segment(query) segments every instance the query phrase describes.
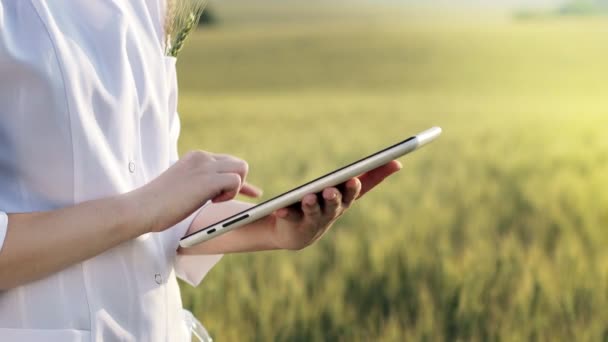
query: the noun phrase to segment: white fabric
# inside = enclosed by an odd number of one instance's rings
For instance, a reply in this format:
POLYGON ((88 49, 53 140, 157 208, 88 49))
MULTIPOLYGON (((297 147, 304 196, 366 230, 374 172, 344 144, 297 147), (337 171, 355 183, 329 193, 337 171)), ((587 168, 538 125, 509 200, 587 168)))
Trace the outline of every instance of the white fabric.
POLYGON ((6 214, 6 213, 0 211, 0 250, 1 252, 4 242, 8 226, 8 218, 6 214))
POLYGON ((176 257, 176 271, 180 278, 192 286, 196 286, 201 283, 201 282, 211 268, 203 269, 199 266, 211 263, 217 263, 221 259, 222 255, 202 255, 198 256, 194 255, 186 255, 178 254, 176 257))
MULTIPOLYGON (((45 211, 130 191, 145 184, 165 170, 176 160, 179 123, 176 111, 177 99, 175 60, 164 56, 162 44, 162 25, 165 5, 163 0, 106 0, 84 1, 62 0, 0 0, 0 210, 7 213, 45 211)), ((0 291, 0 341, 171 341, 188 340, 183 334, 183 318, 175 265, 189 282, 196 283, 217 261, 219 257, 176 257, 178 242, 190 226, 193 216, 163 233, 146 235, 118 246, 102 254, 45 278, 10 290, 0 291)), ((0 233, 5 231, 4 219, 0 224, 0 233)))

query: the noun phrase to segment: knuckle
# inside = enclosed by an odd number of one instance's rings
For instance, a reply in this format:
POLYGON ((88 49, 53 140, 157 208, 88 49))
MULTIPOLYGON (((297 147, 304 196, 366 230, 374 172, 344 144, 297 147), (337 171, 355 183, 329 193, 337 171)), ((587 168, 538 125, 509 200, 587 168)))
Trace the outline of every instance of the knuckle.
POLYGON ((180 159, 180 162, 184 164, 188 164, 192 162, 194 159, 195 152, 193 151, 188 151, 187 153, 183 155, 180 159))
POLYGON ((344 197, 341 191, 337 191, 336 194, 336 195, 335 199, 334 199, 336 203, 341 203, 344 198, 344 197))
POLYGON ((189 151, 183 158, 185 161, 192 165, 200 165, 205 163, 210 160, 210 155, 208 152, 197 150, 193 151, 189 151))
POLYGON ((241 177, 237 174, 230 174, 228 175, 229 183, 230 187, 235 188, 239 187, 241 182, 241 177))
POLYGON ((240 160, 240 167, 241 171, 245 174, 247 174, 249 170, 249 166, 247 162, 243 160, 240 160))
POLYGON ((196 159, 198 154, 201 152, 197 151, 188 151, 183 157, 182 159, 187 161, 196 159))

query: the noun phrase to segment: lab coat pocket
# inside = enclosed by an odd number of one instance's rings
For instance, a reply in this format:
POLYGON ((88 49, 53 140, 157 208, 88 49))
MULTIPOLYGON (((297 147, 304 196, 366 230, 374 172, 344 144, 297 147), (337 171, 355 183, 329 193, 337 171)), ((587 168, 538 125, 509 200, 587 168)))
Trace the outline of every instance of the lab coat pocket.
POLYGON ((13 342, 36 342, 40 341, 51 342, 89 342, 91 339, 90 331, 71 329, 14 329, 0 328, 0 341, 13 342))

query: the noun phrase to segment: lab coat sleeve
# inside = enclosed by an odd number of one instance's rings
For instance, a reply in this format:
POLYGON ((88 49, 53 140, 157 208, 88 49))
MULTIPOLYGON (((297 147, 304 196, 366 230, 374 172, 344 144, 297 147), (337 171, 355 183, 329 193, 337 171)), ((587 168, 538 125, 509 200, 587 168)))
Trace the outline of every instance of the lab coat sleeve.
POLYGON ((199 285, 207 274, 219 261, 223 255, 183 255, 178 253, 176 257, 175 269, 178 277, 194 287, 199 285))
MULTIPOLYGON (((199 285, 211 269, 219 262, 223 255, 184 255, 178 252, 176 255, 174 264, 176 275, 190 285, 195 287, 199 285)), ((211 202, 207 202, 203 207, 193 214, 187 219, 181 222, 182 227, 175 230, 181 233, 180 238, 187 234, 189 228, 197 215, 204 215, 205 207, 211 202)))

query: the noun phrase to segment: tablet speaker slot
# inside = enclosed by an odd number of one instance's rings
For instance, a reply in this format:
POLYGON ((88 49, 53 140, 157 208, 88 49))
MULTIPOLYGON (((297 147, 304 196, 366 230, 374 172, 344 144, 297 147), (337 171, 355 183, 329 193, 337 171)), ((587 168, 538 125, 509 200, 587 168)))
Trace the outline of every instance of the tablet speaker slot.
POLYGON ((208 235, 212 234, 216 232, 216 231, 215 227, 214 229, 212 229, 208 231, 207 232, 208 235))
POLYGON ((248 214, 241 216, 224 224, 223 225, 224 228, 232 225, 249 217, 249 214, 248 214))

